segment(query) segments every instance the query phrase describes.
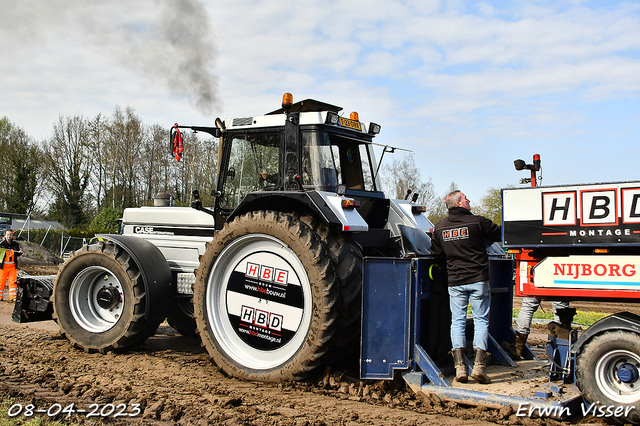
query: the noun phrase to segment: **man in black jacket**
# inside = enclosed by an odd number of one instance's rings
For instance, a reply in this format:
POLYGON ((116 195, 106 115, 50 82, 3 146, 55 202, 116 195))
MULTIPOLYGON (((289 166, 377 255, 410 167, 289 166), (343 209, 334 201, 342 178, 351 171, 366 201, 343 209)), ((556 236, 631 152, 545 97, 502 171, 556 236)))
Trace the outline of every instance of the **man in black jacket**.
POLYGON ((446 205, 449 210, 449 216, 438 223, 435 227, 432 240, 432 254, 436 256, 444 254, 446 258, 448 282, 452 320, 451 330, 452 352, 456 369, 456 380, 465 383, 468 379, 464 356, 466 341, 465 331, 466 325, 467 307, 470 301, 474 322, 474 334, 473 347, 475 351, 475 360, 471 377, 483 384, 492 382, 485 373, 489 320, 490 296, 488 256, 486 248, 486 241, 494 242, 501 240, 501 227, 484 217, 472 214, 470 210, 470 202, 462 192, 454 191, 445 198, 446 205))

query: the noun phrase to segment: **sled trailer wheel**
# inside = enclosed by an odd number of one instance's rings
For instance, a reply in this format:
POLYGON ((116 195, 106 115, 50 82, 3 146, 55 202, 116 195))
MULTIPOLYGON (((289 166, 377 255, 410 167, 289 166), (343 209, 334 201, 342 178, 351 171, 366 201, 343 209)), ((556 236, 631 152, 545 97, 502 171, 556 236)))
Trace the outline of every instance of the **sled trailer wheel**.
MULTIPOLYGON (((618 407, 635 407, 625 411, 627 417, 617 417, 616 420, 630 422, 634 424, 640 423, 640 370, 640 335, 632 332, 619 330, 607 332, 596 336, 584 346, 576 361, 576 374, 577 384, 587 402, 603 408, 610 407, 614 410, 618 407)), ((599 415, 598 411, 594 415, 599 415)))

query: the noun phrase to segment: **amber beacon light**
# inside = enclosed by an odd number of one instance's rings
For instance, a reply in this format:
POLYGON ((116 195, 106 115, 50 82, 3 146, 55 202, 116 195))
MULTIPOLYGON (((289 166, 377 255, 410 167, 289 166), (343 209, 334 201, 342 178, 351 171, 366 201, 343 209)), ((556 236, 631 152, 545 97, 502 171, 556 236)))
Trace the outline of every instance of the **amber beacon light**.
POLYGON ((283 96, 282 103, 282 107, 286 109, 291 107, 293 103, 293 95, 290 93, 285 93, 283 96))

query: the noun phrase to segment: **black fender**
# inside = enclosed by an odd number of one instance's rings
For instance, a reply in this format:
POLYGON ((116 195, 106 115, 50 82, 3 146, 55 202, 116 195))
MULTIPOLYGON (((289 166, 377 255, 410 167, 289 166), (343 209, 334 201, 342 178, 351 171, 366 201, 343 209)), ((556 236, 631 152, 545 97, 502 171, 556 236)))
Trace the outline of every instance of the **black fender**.
POLYGON ((148 296, 146 300, 145 320, 162 320, 167 317, 172 300, 177 290, 174 284, 171 271, 164 256, 156 246, 144 239, 135 237, 111 234, 98 234, 96 237, 112 242, 125 250, 132 258, 135 261, 142 276, 145 292, 148 296))
POLYGON ((572 345, 570 350, 573 355, 577 354, 585 344, 597 335, 612 330, 621 330, 633 332, 640 335, 640 316, 634 314, 629 312, 622 312, 613 314, 598 321, 589 327, 572 345))
POLYGON ((341 222, 324 200, 321 196, 314 191, 307 192, 293 191, 260 191, 248 193, 238 206, 226 220, 228 223, 236 217, 252 211, 263 210, 272 210, 282 212, 304 212, 312 214, 328 225, 336 225, 341 226, 341 222))

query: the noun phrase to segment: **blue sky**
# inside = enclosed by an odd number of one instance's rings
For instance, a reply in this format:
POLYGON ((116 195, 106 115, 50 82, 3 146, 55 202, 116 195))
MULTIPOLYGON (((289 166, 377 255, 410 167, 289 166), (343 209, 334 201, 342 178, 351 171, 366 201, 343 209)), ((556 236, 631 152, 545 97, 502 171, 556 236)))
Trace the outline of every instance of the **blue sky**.
POLYGON ((133 107, 145 123, 211 125, 216 117, 255 116, 278 108, 283 92, 291 92, 297 100, 313 98, 344 107, 344 112, 358 111, 361 119, 383 125, 377 142, 412 150, 424 180, 431 179, 439 195, 446 191, 453 180, 475 202, 489 189, 515 185, 529 173, 515 171, 512 161, 520 157, 529 163, 536 152, 542 157, 544 185, 631 180, 640 179, 637 164, 640 159, 640 2, 607 1, 461 1, 409 0, 330 1, 164 0, 89 2, 33 0, 0 0, 0 113, 38 139, 48 138, 59 115, 111 115, 116 105, 133 107), (170 29, 180 30, 182 39, 165 34, 170 29))

